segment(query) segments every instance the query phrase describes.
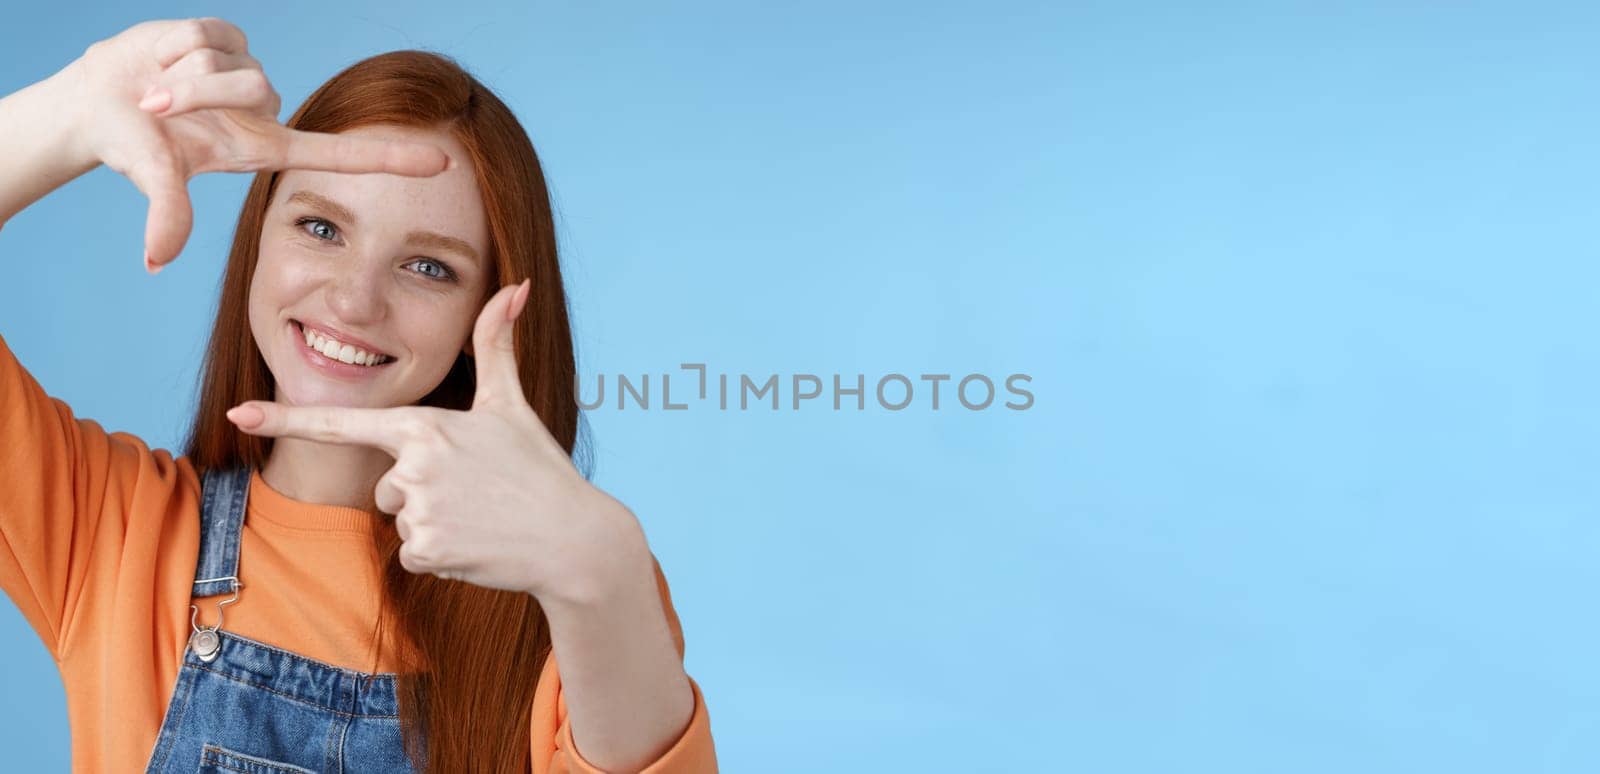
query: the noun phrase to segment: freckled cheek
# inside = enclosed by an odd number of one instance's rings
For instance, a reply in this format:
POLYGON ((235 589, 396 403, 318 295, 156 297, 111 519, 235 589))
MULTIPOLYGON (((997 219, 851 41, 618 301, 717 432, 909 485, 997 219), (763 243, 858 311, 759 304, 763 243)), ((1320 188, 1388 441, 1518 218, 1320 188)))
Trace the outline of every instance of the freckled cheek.
POLYGON ((302 251, 286 250, 270 257, 263 255, 257 266, 255 280, 276 297, 288 300, 294 300, 328 279, 327 274, 330 264, 325 260, 317 260, 316 256, 305 255, 302 251))
POLYGON ((462 316, 471 314, 453 305, 418 303, 413 299, 403 299, 391 308, 397 339, 416 357, 440 364, 441 369, 449 367, 470 338, 473 319, 461 322, 462 316))

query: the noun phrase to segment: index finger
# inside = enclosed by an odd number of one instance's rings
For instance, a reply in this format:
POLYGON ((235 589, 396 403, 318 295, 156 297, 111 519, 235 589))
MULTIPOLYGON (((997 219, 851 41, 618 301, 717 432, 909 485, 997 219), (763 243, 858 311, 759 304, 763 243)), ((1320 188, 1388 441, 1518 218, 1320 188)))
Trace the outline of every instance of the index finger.
POLYGON ((330 443, 364 445, 382 449, 397 458, 404 440, 406 407, 388 408, 360 408, 309 406, 288 406, 262 401, 248 401, 228 411, 228 417, 243 430, 253 435, 272 437, 291 437, 330 443), (250 408, 261 414, 261 422, 247 426, 250 408))
POLYGON ((317 170, 348 173, 384 172, 412 176, 433 176, 453 166, 448 154, 442 149, 430 144, 361 137, 348 135, 295 130, 285 127, 281 153, 276 168, 317 170))

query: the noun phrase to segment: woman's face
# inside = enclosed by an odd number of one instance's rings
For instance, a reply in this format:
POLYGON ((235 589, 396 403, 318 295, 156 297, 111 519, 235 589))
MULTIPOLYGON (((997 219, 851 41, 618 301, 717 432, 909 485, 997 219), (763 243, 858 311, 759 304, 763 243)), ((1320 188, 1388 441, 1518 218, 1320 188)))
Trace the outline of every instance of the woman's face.
POLYGON ((451 155, 455 167, 431 177, 290 170, 281 174, 261 232, 258 263, 248 296, 251 332, 276 382, 274 401, 289 404, 380 408, 413 404, 438 386, 462 350, 471 353, 471 333, 489 284, 488 231, 480 190, 465 149, 446 131, 381 125, 350 129, 342 134, 433 143, 451 155), (382 356, 377 365, 362 364, 368 354, 382 356), (306 345, 307 329, 323 337, 306 345))

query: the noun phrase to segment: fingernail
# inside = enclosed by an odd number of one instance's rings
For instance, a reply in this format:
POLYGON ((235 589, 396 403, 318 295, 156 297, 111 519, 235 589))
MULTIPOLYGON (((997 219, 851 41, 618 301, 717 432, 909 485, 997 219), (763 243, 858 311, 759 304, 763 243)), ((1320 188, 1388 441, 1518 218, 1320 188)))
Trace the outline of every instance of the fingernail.
POLYGON ((244 428, 253 428, 261 424, 264 419, 264 414, 258 407, 251 405, 241 405, 233 408, 226 412, 227 418, 244 428))
POLYGON ((159 273, 164 266, 162 265, 156 265, 152 263, 148 251, 144 252, 144 261, 146 272, 153 276, 159 273))
POLYGON ((531 283, 531 279, 525 279, 519 286, 518 290, 514 294, 507 313, 507 320, 514 321, 522 310, 529 292, 531 283))
POLYGON ((154 112, 164 109, 170 105, 171 97, 171 93, 164 89, 158 89, 147 94, 138 104, 138 108, 148 111, 154 112))

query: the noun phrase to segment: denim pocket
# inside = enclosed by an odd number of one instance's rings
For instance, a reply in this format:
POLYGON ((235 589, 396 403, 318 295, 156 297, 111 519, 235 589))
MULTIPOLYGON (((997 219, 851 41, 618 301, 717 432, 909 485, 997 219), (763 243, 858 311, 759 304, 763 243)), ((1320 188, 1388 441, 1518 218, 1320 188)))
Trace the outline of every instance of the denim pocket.
POLYGON ((298 766, 243 754, 220 746, 207 743, 203 745, 201 760, 196 774, 317 774, 311 770, 298 766))

